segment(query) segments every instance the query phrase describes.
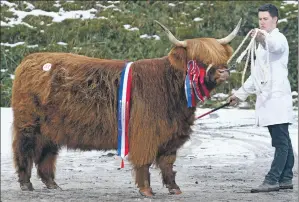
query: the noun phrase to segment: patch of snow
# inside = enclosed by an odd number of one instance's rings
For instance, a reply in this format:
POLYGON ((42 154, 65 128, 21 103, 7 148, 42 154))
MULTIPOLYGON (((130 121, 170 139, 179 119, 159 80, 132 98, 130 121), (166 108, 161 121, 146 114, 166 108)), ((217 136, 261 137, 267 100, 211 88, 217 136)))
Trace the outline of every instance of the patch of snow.
MULTIPOLYGON (((22 21, 27 15, 40 16, 44 16, 53 17, 52 21, 55 22, 61 22, 66 19, 81 19, 83 20, 88 19, 92 19, 96 18, 96 17, 95 13, 99 11, 98 10, 94 8, 92 8, 88 10, 84 10, 66 11, 65 12, 63 8, 60 8, 58 13, 56 12, 50 12, 38 9, 34 9, 28 12, 26 11, 16 10, 13 5, 15 4, 10 4, 4 1, 2 2, 1 0, 1 5, 10 5, 9 11, 13 13, 13 14, 17 16, 17 18, 7 18, 9 22, 5 22, 1 21, 1 25, 2 27, 7 26, 12 26, 20 24, 23 24, 31 28, 35 28, 27 23, 22 22, 22 21)), ((111 4, 110 7, 112 6, 111 4)))
POLYGON ((224 99, 228 98, 228 95, 223 93, 219 93, 215 94, 211 97, 218 99, 224 99))
POLYGON ((5 43, 1 43, 1 46, 14 47, 21 45, 22 45, 26 42, 18 42, 14 44, 5 43))
POLYGON ((56 44, 66 46, 68 44, 64 42, 59 42, 56 44))
POLYGON ((118 8, 114 8, 113 11, 120 11, 120 12, 122 11, 118 8))
POLYGON ((125 29, 128 29, 132 26, 130 25, 127 24, 123 25, 125 29))
POLYGON ((160 37, 157 35, 156 35, 151 36, 155 38, 155 40, 160 40, 160 37))
POLYGON ((295 91, 293 91, 292 94, 292 96, 297 97, 298 95, 299 94, 295 91))
POLYGON ((136 27, 134 27, 127 30, 134 31, 138 31, 140 29, 136 27))
POLYGON ((55 1, 55 4, 52 5, 55 7, 59 7, 57 8, 61 7, 60 1, 55 1))
POLYGON ((246 102, 241 102, 238 104, 238 108, 241 109, 250 109, 250 107, 251 107, 249 103, 245 101, 246 102))
POLYGON ((27 5, 26 9, 28 9, 32 10, 36 7, 34 5, 25 1, 23 1, 25 2, 23 3, 27 5))
POLYGON ((192 20, 197 22, 198 21, 202 21, 203 19, 204 18, 197 17, 192 20))
POLYGON ((125 29, 131 31, 136 31, 140 29, 136 27, 131 28, 131 25, 130 25, 127 24, 123 25, 125 29))
POLYGON ((288 22, 287 18, 283 18, 285 19, 280 19, 279 18, 278 23, 284 22, 288 22))
POLYGON ((298 4, 298 1, 283 1, 284 4, 298 4))
POLYGON ((107 1, 107 3, 113 4, 117 4, 121 2, 119 1, 107 1))
POLYGON ((14 3, 13 3, 6 1, 0 1, 0 5, 3 6, 4 5, 10 7, 15 7, 18 6, 14 3))
POLYGON ((26 47, 31 48, 37 48, 38 47, 37 43, 36 45, 29 45, 26 47))
POLYGON ((107 19, 109 18, 102 16, 100 16, 96 19, 107 19))
POLYGON ((150 36, 146 34, 144 34, 139 37, 141 38, 150 38, 150 36))
POLYGON ((155 38, 155 40, 160 40, 160 37, 157 35, 153 35, 151 36, 147 34, 144 34, 139 37, 141 38, 149 38, 147 39, 155 38))

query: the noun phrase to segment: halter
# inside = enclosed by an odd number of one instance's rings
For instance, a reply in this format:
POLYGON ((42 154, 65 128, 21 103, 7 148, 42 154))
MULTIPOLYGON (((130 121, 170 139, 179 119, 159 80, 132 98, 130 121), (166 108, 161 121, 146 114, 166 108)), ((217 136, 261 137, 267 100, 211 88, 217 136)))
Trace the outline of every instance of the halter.
POLYGON ((204 100, 210 98, 210 93, 205 84, 204 81, 206 74, 206 70, 204 66, 204 64, 199 64, 194 60, 190 60, 187 64, 187 72, 185 80, 185 92, 187 100, 187 106, 190 107, 195 107, 196 105, 196 98, 202 102, 206 101, 204 100))

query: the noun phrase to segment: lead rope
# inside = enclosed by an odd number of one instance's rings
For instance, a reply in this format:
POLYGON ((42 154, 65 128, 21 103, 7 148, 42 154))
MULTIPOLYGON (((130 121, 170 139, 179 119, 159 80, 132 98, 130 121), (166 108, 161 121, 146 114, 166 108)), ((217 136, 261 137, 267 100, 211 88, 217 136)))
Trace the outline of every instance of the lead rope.
MULTIPOLYGON (((260 31, 266 34, 264 30, 256 29, 255 35, 252 38, 249 44, 245 50, 241 53, 241 55, 237 58, 236 63, 240 63, 245 55, 247 54, 247 56, 244 69, 242 75, 242 86, 244 90, 245 91, 252 94, 253 93, 261 93, 262 86, 263 87, 270 79, 269 69, 270 69, 269 55, 269 51, 267 51, 267 63, 266 65, 261 67, 262 69, 262 78, 263 76, 262 82, 258 81, 256 77, 256 73, 254 57, 256 54, 257 49, 256 48, 257 45, 255 39, 257 35, 258 31, 260 31), (254 83, 257 90, 255 91, 249 92, 244 89, 243 83, 244 85, 245 75, 246 73, 249 60, 249 56, 251 59, 251 75, 254 83)), ((238 52, 248 38, 251 32, 250 30, 237 49, 227 62, 227 64, 231 62, 232 59, 238 52)), ((268 43, 265 41, 266 50, 270 50, 268 48, 268 43)))

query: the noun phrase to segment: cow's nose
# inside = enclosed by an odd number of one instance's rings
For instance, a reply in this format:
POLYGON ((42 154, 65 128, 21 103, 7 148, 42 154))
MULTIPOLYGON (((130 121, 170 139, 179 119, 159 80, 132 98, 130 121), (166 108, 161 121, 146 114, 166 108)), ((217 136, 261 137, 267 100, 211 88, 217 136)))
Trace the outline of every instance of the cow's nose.
POLYGON ((229 70, 225 69, 220 69, 216 71, 219 73, 219 79, 220 81, 224 81, 228 79, 230 74, 229 75, 229 70))

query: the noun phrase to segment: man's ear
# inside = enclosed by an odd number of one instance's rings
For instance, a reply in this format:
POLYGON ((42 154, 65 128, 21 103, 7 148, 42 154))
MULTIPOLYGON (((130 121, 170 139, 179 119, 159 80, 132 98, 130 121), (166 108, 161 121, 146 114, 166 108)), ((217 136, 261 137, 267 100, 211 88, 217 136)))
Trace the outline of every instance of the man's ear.
POLYGON ((277 25, 278 21, 278 17, 274 16, 276 17, 273 17, 273 19, 276 23, 277 25))

